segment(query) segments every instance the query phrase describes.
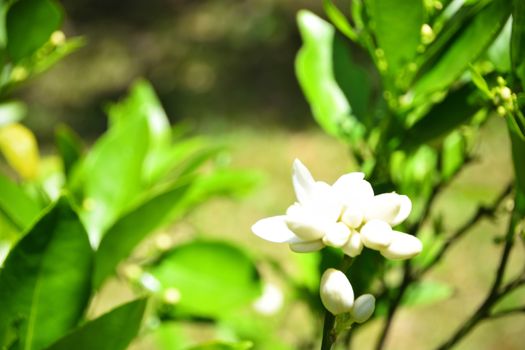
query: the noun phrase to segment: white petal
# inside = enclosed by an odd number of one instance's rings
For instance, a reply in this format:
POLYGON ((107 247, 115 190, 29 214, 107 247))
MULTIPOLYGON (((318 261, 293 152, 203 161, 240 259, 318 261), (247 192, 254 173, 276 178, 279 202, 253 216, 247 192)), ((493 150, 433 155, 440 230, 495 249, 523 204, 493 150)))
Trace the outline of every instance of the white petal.
POLYGON ((343 252, 347 255, 351 257, 353 257, 357 256, 362 252, 363 248, 363 244, 360 233, 356 231, 353 231, 350 236, 349 240, 348 241, 342 248, 343 252))
POLYGON ((336 181, 332 187, 337 194, 342 203, 348 206, 364 206, 373 198, 374 194, 372 187, 368 181, 364 180, 364 174, 359 172, 354 172, 342 176, 336 181))
POLYGON ((325 234, 322 240, 325 245, 335 247, 341 247, 345 245, 348 241, 351 233, 350 229, 342 222, 338 222, 329 226, 325 232, 325 234))
POLYGON ((306 203, 311 195, 315 182, 311 174, 301 161, 296 158, 293 163, 293 169, 292 180, 297 199, 301 203, 306 203))
POLYGON ((286 216, 282 215, 283 216, 277 216, 265 218, 258 221, 251 227, 253 233, 259 237, 268 241, 276 243, 282 243, 297 240, 297 238, 292 231, 289 230, 285 222, 286 216))
POLYGON ((367 207, 365 212, 365 216, 366 220, 373 220, 375 219, 384 221, 392 225, 400 215, 402 202, 404 202, 401 198, 401 196, 395 193, 383 193, 385 194, 376 195, 370 202, 367 207))
POLYGON ((295 252, 300 253, 304 253, 318 251, 324 248, 325 246, 320 239, 315 241, 291 243, 290 244, 290 249, 295 252))
POLYGON ((371 220, 364 225, 360 232, 363 243, 366 247, 373 249, 380 250, 389 246, 392 240, 392 230, 390 226, 386 222, 379 220, 371 220))
POLYGON ((326 270, 323 274, 320 285, 320 296, 323 304, 328 311, 335 315, 341 314, 350 311, 354 304, 354 293, 351 285, 344 273, 338 270, 330 268, 326 270))
POLYGON ((313 192, 309 202, 306 205, 309 210, 313 212, 319 217, 328 222, 336 222, 339 218, 341 214, 343 208, 341 203, 338 199, 334 191, 331 186, 324 182, 319 181, 315 183, 313 192))
POLYGON ((286 226, 291 232, 304 241, 309 241, 321 239, 324 235, 325 230, 326 226, 324 222, 316 221, 315 217, 302 216, 296 215, 287 215, 285 219, 286 226))
POLYGON ((375 297, 371 294, 364 294, 355 299, 354 305, 351 311, 351 315, 354 321, 358 323, 362 323, 369 319, 373 313, 375 308, 375 297))
POLYGON ((392 242, 388 247, 381 249, 381 253, 384 257, 395 260, 399 260, 408 259, 413 257, 417 255, 421 252, 423 247, 421 241, 416 237, 402 232, 396 231, 392 231, 392 242))
POLYGON ((345 223, 347 225, 352 228, 358 228, 362 223, 364 217, 363 212, 363 211, 360 206, 351 205, 353 206, 348 206, 343 212, 342 216, 341 217, 341 221, 345 223))
POLYGON ((400 203, 400 209, 397 215, 396 216, 390 224, 393 226, 397 225, 404 221, 406 219, 407 219, 410 214, 412 208, 412 204, 411 201, 408 196, 403 195, 399 195, 400 203))

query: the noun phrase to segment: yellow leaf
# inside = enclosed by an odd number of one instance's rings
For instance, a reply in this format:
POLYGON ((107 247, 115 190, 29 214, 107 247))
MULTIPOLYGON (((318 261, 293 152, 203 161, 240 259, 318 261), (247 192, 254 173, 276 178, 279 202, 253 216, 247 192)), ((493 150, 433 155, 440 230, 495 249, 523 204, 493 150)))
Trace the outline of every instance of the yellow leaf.
POLYGON ((0 149, 8 163, 14 170, 18 172, 21 177, 25 179, 33 179, 38 175, 39 159, 39 155, 38 146, 34 134, 26 127, 18 123, 13 123, 0 128, 0 149))

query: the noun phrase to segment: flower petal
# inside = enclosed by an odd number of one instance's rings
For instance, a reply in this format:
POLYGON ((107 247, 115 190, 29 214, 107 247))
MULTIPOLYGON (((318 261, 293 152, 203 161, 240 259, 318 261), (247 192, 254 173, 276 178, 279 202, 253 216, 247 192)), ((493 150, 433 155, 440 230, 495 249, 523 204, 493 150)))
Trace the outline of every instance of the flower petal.
MULTIPOLYGON (((392 225, 397 219, 402 217, 401 212, 401 206, 402 204, 406 205, 406 201, 403 200, 400 195, 393 193, 386 193, 374 196, 374 198, 369 202, 368 206, 365 211, 365 216, 366 220, 373 220, 375 219, 384 221, 392 225)), ((404 208, 406 212, 407 208, 404 208)), ((404 211, 402 215, 405 215, 404 211)))
POLYGON ((325 271, 321 279, 320 288, 320 296, 323 304, 328 311, 335 315, 341 314, 350 311, 354 304, 354 293, 351 285, 348 279, 344 273, 336 269, 330 268, 325 271))
POLYGON ((385 248, 391 244, 392 238, 392 230, 390 226, 386 222, 379 220, 371 220, 364 225, 360 232, 363 243, 366 247, 373 249, 380 250, 385 248))
POLYGON ((375 297, 371 294, 364 294, 355 299, 353 307, 351 311, 351 315, 354 321, 358 323, 362 323, 368 320, 372 315, 374 311, 375 307, 375 297))
POLYGON ((389 259, 398 260, 402 260, 411 258, 417 255, 421 252, 423 247, 421 241, 416 237, 402 232, 396 231, 392 231, 392 240, 391 244, 387 247, 380 250, 381 254, 385 257, 389 259))
POLYGON ((343 207, 331 186, 326 183, 318 180, 315 184, 310 200, 306 205, 307 209, 314 213, 317 216, 328 222, 336 222, 340 217, 343 207))
POLYGON ((347 255, 351 257, 353 257, 357 256, 362 252, 363 248, 363 244, 360 233, 354 230, 351 234, 349 239, 346 244, 342 247, 343 252, 347 255))
POLYGON ((345 245, 348 241, 351 234, 350 230, 343 222, 339 222, 331 225, 326 229, 325 234, 322 240, 325 245, 335 247, 341 247, 345 245))
POLYGON ((364 174, 359 172, 354 172, 342 176, 332 185, 333 189, 342 203, 346 206, 359 206, 363 207, 367 203, 373 198, 374 194, 372 187, 368 181, 364 180, 364 174))
POLYGON ((317 221, 313 218, 305 216, 286 216, 285 221, 287 228, 299 238, 304 241, 310 241, 320 239, 324 236, 326 224, 325 226, 322 222, 317 221))
POLYGON ((412 205, 411 201, 408 196, 404 195, 399 195, 400 204, 400 208, 398 213, 392 222, 389 223, 393 226, 394 226, 399 224, 408 218, 412 209, 412 205))
POLYGON ((363 211, 361 207, 354 205, 350 205, 352 206, 347 206, 344 210, 342 215, 341 216, 341 221, 345 223, 347 225, 352 228, 357 228, 361 225, 364 218, 363 211))
POLYGON ((324 248, 325 246, 320 239, 315 241, 290 243, 290 249, 295 252, 300 253, 304 253, 318 251, 324 248))
POLYGON ((291 231, 288 228, 285 221, 286 215, 278 216, 265 218, 258 221, 251 227, 253 233, 257 236, 268 241, 276 243, 282 243, 287 242, 296 241, 297 239, 296 235, 291 231))
POLYGON ((295 159, 293 163, 293 170, 292 179, 293 185, 297 199, 301 204, 305 204, 309 199, 313 190, 314 184, 315 186, 315 181, 309 171, 299 159, 295 159))

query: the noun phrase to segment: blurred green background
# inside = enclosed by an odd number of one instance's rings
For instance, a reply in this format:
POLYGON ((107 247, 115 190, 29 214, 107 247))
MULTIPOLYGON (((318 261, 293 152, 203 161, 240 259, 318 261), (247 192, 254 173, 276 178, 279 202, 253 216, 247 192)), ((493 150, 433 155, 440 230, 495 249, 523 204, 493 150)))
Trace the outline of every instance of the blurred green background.
MULTIPOLYGON (((278 259, 286 269, 295 270, 294 259, 287 248, 264 242, 251 235, 249 226, 259 218, 283 212, 294 199, 290 179, 291 162, 297 156, 310 168, 315 177, 330 182, 355 167, 344 145, 324 134, 316 126, 294 76, 294 59, 301 42, 294 20, 297 10, 305 7, 321 15, 321 2, 261 0, 242 1, 234 0, 191 1, 178 0, 132 1, 62 0, 67 16, 64 29, 67 36, 81 35, 87 39, 87 45, 16 92, 16 97, 28 102, 29 112, 26 124, 35 131, 42 145, 50 144, 55 126, 61 122, 68 124, 84 138, 93 139, 106 128, 105 103, 122 97, 135 78, 144 77, 152 82, 172 122, 184 122, 196 133, 205 133, 230 145, 232 166, 259 169, 265 172, 267 181, 249 198, 241 201, 215 200, 201 207, 183 222, 174 226, 169 233, 175 237, 202 235, 231 239, 241 243, 256 255, 269 255, 278 259)), ((426 278, 454 285, 453 297, 435 304, 405 309, 397 316, 387 349, 432 349, 465 319, 482 299, 491 280, 499 249, 494 243, 495 233, 503 231, 504 220, 483 222, 450 252, 445 262, 426 278)), ((475 210, 476 200, 489 204, 512 176, 508 143, 503 120, 493 119, 485 128, 476 150, 479 160, 460 176, 439 200, 439 207, 447 218, 445 230, 458 226, 475 210)), ((457 349, 524 349, 524 315, 517 315, 481 325, 459 345, 457 349)), ((318 321, 305 318, 304 306, 297 305, 279 319, 283 324, 281 338, 296 342, 302 337, 312 337, 318 321)), ((104 292, 95 312, 102 312, 131 294, 116 279, 104 292)), ((380 323, 375 321, 366 325, 356 337, 355 349, 371 349, 380 323)), ((133 349, 153 348, 147 336, 136 342, 133 349)), ((525 294, 521 291, 510 298, 524 300, 525 294)), ((516 250, 513 261, 518 262, 523 250, 516 250)), ((198 330, 199 337, 206 337, 205 330, 198 330)), ((510 272, 520 269, 515 262, 510 272)))

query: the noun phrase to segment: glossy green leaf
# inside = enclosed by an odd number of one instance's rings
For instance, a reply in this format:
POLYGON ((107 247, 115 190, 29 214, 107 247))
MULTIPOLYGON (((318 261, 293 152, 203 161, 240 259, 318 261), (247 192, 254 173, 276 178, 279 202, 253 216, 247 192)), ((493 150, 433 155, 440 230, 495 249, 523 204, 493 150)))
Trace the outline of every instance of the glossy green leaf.
POLYGON ((142 321, 146 305, 146 299, 139 299, 120 306, 101 316, 84 324, 72 332, 62 338, 46 349, 47 350, 125 350, 131 342, 137 335, 142 321))
POLYGON ((17 101, 7 101, 9 102, 4 102, 0 104, 0 127, 4 125, 12 123, 17 122, 24 118, 27 112, 27 109, 24 103, 17 101))
POLYGON ((120 261, 126 258, 141 241, 155 230, 169 223, 184 213, 188 207, 185 202, 188 186, 178 184, 173 187, 151 196, 151 197, 127 213, 116 222, 107 232, 102 240, 96 253, 95 262, 95 269, 93 277, 93 284, 95 288, 100 287, 103 281, 112 274, 120 261))
POLYGON ((16 226, 20 231, 24 231, 32 225, 40 212, 40 208, 38 204, 25 193, 24 190, 11 180, 5 176, 0 174, 0 209, 16 226))
POLYGON ((329 134, 340 137, 345 133, 352 132, 358 127, 358 122, 351 114, 351 108, 343 93, 335 80, 332 61, 333 53, 332 49, 335 32, 334 27, 309 11, 301 10, 297 18, 303 44, 297 55, 295 65, 297 79, 310 106, 314 117, 321 127, 329 134))
POLYGON ((372 26, 377 40, 378 46, 383 52, 388 65, 388 71, 393 75, 398 74, 399 68, 411 62, 415 55, 417 49, 421 42, 420 34, 422 26, 424 22, 424 8, 422 0, 365 0, 367 8, 373 22, 372 26))
POLYGON ((414 97, 413 104, 417 105, 427 100, 429 95, 447 89, 467 68, 469 64, 474 62, 486 49, 492 42, 499 33, 505 24, 510 14, 510 2, 507 0, 495 0, 479 12, 450 43, 446 51, 433 63, 431 67, 414 85, 410 93, 414 97))
POLYGON ((443 143, 441 166, 441 172, 442 176, 445 181, 450 179, 453 175, 457 173, 464 163, 465 161, 466 142, 460 132, 456 131, 446 137, 443 143))
POLYGON ((427 281, 423 281, 409 286, 402 300, 402 304, 406 306, 415 306, 426 305, 438 302, 449 298, 453 294, 454 289, 448 285, 443 283, 427 281))
POLYGON ((78 218, 66 198, 61 198, 29 231, 17 244, 8 256, 0 273, 0 344, 5 344, 7 333, 16 331, 21 349, 41 349, 53 342, 75 326, 84 312, 90 293, 90 279, 93 255, 87 235, 78 218))
POLYGON ((52 33, 60 27, 62 20, 62 11, 55 1, 49 0, 19 0, 8 10, 6 19, 7 41, 7 50, 12 60, 17 61, 32 54, 49 40, 52 33))
POLYGON ((73 168, 78 162, 82 155, 84 146, 82 141, 78 135, 71 129, 65 125, 61 125, 56 129, 55 134, 55 143, 61 158, 66 176, 68 176, 73 168))
POLYGON ((176 248, 161 259, 150 271, 160 282, 163 288, 175 288, 180 292, 181 298, 174 311, 177 315, 183 315, 207 317, 219 317, 223 314, 247 305, 260 295, 261 291, 260 279, 254 263, 245 253, 238 248, 228 243, 208 241, 196 241, 176 248))
POLYGON ((515 73, 520 79, 522 83, 522 87, 525 91, 525 2, 521 0, 513 0, 513 8, 512 15, 513 21, 511 39, 511 64, 515 73))
POLYGON ((471 85, 466 85, 458 89, 450 91, 443 101, 433 106, 430 111, 425 114, 423 118, 417 121, 408 131, 402 142, 401 147, 405 149, 416 147, 429 142, 448 133, 460 125, 469 121, 480 108, 470 101, 470 96, 474 91, 471 85))
POLYGON ((487 52, 487 56, 494 65, 497 71, 502 72, 508 72, 511 68, 510 46, 510 42, 512 26, 512 19, 509 19, 501 32, 489 48, 487 52))
POLYGON ((142 188, 142 172, 148 146, 148 128, 145 120, 137 119, 118 128, 112 128, 102 137, 96 143, 84 159, 82 165, 78 167, 72 177, 72 187, 75 193, 79 192, 83 195, 81 216, 90 236, 92 243, 97 245, 104 232, 135 199, 142 188))

